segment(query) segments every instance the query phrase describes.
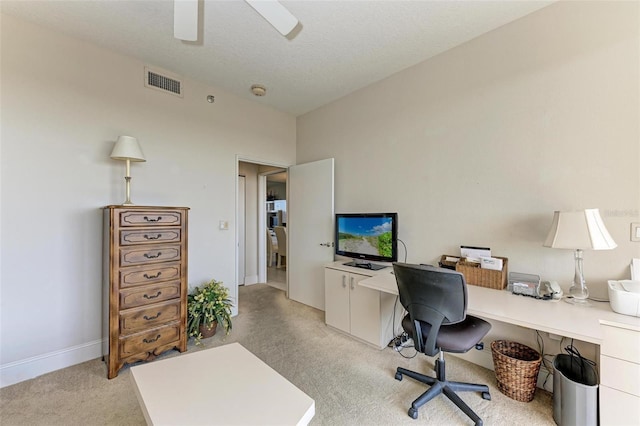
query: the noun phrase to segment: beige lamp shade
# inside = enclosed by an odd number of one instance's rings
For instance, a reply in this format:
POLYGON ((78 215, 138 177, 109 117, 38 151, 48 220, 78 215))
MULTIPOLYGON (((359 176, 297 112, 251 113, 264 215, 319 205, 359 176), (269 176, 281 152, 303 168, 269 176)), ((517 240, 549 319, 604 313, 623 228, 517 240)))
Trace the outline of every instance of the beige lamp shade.
POLYGON ((139 144, 135 137, 127 136, 119 136, 117 141, 111 153, 110 158, 118 160, 129 160, 135 162, 145 162, 146 160, 139 144))
POLYGON ((603 250, 614 249, 617 245, 607 230, 603 222, 598 209, 586 209, 581 211, 573 211, 567 212, 555 211, 551 229, 543 245, 547 247, 562 249, 572 249, 603 250))

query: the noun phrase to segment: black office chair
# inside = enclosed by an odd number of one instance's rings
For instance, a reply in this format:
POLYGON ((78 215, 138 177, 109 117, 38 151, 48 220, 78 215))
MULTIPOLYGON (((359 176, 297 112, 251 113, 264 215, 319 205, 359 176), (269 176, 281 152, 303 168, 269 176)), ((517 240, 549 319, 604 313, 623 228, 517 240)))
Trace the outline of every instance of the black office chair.
POLYGON ((445 375, 445 363, 443 352, 464 353, 475 347, 481 348, 481 339, 487 334, 491 327, 489 323, 481 319, 466 315, 467 299, 466 283, 463 274, 450 270, 428 266, 394 263, 393 266, 399 292, 400 302, 408 313, 402 321, 402 327, 413 340, 416 350, 430 356, 440 355, 435 364, 436 379, 398 366, 395 378, 401 381, 404 374, 431 387, 414 401, 408 411, 408 415, 414 419, 418 418, 418 408, 439 394, 443 393, 478 425, 482 425, 482 419, 454 392, 463 391, 479 391, 486 400, 492 399, 487 385, 447 381, 445 375))

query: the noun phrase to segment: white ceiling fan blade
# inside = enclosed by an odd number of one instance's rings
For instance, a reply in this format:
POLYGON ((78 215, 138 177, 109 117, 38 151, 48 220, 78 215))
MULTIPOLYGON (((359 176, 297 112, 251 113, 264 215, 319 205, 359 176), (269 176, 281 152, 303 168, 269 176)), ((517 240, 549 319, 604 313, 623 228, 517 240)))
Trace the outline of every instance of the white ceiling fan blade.
POLYGON ((284 36, 286 36, 295 28, 298 23, 298 19, 294 16, 283 6, 276 0, 244 0, 277 30, 284 36))
POLYGON ((198 31, 198 0, 174 0, 174 36, 175 38, 187 41, 197 41, 198 31))

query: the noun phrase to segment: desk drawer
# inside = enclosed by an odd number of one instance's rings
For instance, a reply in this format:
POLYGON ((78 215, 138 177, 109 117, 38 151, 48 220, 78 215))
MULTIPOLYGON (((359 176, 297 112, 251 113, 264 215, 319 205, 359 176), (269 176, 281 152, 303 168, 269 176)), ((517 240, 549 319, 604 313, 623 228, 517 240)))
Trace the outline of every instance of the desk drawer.
POLYGON ((633 363, 604 355, 601 355, 600 360, 601 384, 633 395, 640 396, 640 364, 633 363))
POLYGON ((640 332, 603 324, 603 339, 601 347, 601 354, 607 355, 612 357, 637 363, 640 363, 640 332))
POLYGON ((600 401, 600 426, 607 426, 638 425, 640 417, 640 398, 608 387, 603 385, 599 387, 600 401))

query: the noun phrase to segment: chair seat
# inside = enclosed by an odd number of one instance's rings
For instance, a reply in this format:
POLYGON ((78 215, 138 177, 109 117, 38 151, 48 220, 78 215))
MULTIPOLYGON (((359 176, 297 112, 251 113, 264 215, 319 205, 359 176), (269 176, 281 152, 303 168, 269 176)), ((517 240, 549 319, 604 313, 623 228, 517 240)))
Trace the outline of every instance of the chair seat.
MULTIPOLYGON (((491 326, 487 321, 476 317, 467 315, 464 321, 454 324, 441 326, 436 339, 436 346, 445 352, 462 353, 466 352, 473 348, 490 330, 491 326)), ((402 325, 403 329, 413 338, 414 332, 414 327, 408 314, 403 318, 402 325)), ((431 325, 425 322, 421 322, 422 333, 426 341, 431 325)))

